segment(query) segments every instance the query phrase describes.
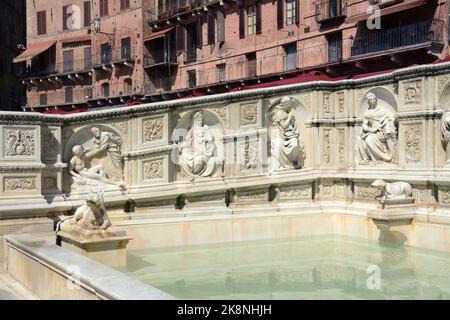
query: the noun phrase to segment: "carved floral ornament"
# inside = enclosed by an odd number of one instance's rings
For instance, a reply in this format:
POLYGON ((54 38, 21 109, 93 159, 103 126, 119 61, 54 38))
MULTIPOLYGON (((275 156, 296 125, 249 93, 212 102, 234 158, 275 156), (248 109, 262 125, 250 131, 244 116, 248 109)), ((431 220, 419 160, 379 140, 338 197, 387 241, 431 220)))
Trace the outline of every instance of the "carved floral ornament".
POLYGON ((3 183, 4 187, 4 191, 31 191, 36 189, 35 178, 33 177, 5 177, 3 183))
POLYGON ((34 129, 21 129, 11 128, 4 131, 4 144, 5 155, 13 157, 16 156, 33 156, 35 152, 35 142, 36 138, 34 129))
POLYGON ((163 169, 164 164, 164 160, 162 159, 155 159, 157 160, 152 160, 144 163, 144 167, 143 172, 144 170, 144 178, 147 180, 158 179, 162 179, 164 176, 164 167, 163 169))
POLYGON ((148 142, 157 141, 163 139, 164 135, 164 119, 163 117, 159 117, 157 118, 153 118, 145 120, 143 124, 143 130, 144 142, 148 142))

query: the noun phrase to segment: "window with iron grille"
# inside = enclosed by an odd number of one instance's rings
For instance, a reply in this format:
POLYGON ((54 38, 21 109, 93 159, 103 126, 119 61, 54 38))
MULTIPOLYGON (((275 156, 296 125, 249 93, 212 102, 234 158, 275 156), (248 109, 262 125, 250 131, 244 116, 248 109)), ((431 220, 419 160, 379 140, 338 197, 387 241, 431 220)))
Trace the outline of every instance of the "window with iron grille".
POLYGON ((63 72, 67 73, 68 72, 73 72, 74 70, 74 51, 72 50, 65 50, 67 51, 63 51, 63 72))
POLYGON ((102 87, 102 96, 105 97, 109 97, 110 93, 110 87, 109 83, 103 83, 101 87, 102 87))
POLYGON ((224 63, 216 66, 217 76, 216 74, 218 83, 219 82, 226 81, 226 64, 224 63))

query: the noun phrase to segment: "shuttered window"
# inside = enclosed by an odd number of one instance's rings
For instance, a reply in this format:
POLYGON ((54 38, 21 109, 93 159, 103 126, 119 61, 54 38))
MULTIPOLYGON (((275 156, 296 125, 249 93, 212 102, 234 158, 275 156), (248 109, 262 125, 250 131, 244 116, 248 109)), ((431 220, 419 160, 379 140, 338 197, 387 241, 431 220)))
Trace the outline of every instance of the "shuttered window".
POLYGON ((69 26, 69 20, 68 22, 70 15, 71 17, 71 13, 68 12, 70 6, 63 6, 63 23, 63 30, 67 30, 70 29, 69 26))
POLYGON ((257 0, 256 7, 255 26, 255 30, 256 34, 261 34, 262 30, 262 5, 261 0, 257 0))
POLYGON ((252 6, 247 7, 247 35, 252 35, 256 33, 256 5, 252 5, 252 6))
POLYGON ((46 28, 46 11, 39 11, 41 12, 37 12, 37 35, 43 35, 47 33, 46 28))
POLYGON ((101 17, 109 15, 108 14, 108 0, 100 0, 100 15, 101 17))
POLYGON ((121 0, 121 10, 124 10, 130 8, 130 1, 128 0, 121 0))
POLYGON ((92 54, 91 47, 85 47, 84 50, 84 64, 85 70, 88 70, 92 68, 92 54))
POLYGON ((225 40, 225 16, 223 12, 221 11, 217 11, 216 16, 217 16, 216 21, 217 19, 217 42, 224 42, 225 40))
POLYGON ((245 21, 245 10, 244 8, 240 8, 239 11, 239 36, 240 38, 244 38, 245 36, 245 21))
POLYGON ((287 1, 285 0, 277 0, 277 25, 278 29, 280 29, 284 27, 284 1, 287 1))
POLYGON ((184 26, 178 25, 176 27, 176 50, 179 52, 185 51, 185 31, 186 33, 184 26))
POLYGON ((91 21, 91 8, 90 1, 85 1, 84 4, 84 27, 88 27, 90 25, 91 21))
POLYGON ((73 72, 74 70, 74 51, 72 50, 68 50, 63 52, 63 72, 67 73, 68 72, 73 72))
POLYGON ((73 87, 66 87, 65 90, 65 103, 72 103, 73 101, 73 87))
POLYGON ((209 14, 207 17, 208 34, 207 43, 209 45, 214 44, 215 42, 215 17, 213 14, 209 14))
POLYGON ((286 23, 287 25, 291 25, 295 24, 296 20, 296 1, 294 0, 286 0, 286 23))

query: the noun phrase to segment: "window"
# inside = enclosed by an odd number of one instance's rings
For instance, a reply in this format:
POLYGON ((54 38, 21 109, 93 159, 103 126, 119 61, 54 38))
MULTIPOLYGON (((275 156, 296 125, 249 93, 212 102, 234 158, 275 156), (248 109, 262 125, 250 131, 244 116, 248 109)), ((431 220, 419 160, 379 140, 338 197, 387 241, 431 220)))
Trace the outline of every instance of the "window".
POLYGON ((196 81, 196 71, 194 70, 189 70, 188 72, 187 70, 188 79, 187 84, 188 88, 195 88, 197 84, 196 81))
POLYGON ((128 78, 130 79, 125 79, 124 82, 124 95, 132 95, 133 92, 132 79, 128 78))
POLYGON ((73 101, 73 87, 66 87, 65 90, 65 103, 72 103, 73 101))
POLYGON ((63 9, 63 30, 68 30, 70 29, 69 24, 69 19, 71 16, 72 15, 71 12, 69 9, 70 6, 63 6, 62 11, 63 9), (70 14, 69 12, 70 11, 70 14))
POLYGON ((68 50, 63 52, 63 72, 67 73, 68 72, 73 72, 74 70, 74 51, 72 50, 68 50))
POLYGON ((85 70, 88 70, 92 68, 92 54, 91 47, 85 47, 84 50, 84 66, 85 70))
POLYGON ((246 54, 247 64, 247 77, 253 77, 257 75, 257 66, 256 53, 246 54))
POLYGON ((121 59, 131 59, 131 39, 132 38, 129 37, 121 39, 121 59))
POLYGON ((226 64, 224 63, 216 66, 217 70, 217 81, 219 82, 226 81, 226 64))
POLYGON ((128 0, 121 0, 121 10, 124 10, 130 8, 130 1, 128 0))
POLYGON ((41 12, 37 12, 37 35, 43 35, 47 33, 46 28, 46 11, 39 11, 41 12))
POLYGON ((331 63, 337 62, 341 60, 342 60, 342 33, 338 33, 327 36, 328 46, 328 62, 331 63))
POLYGON ((285 53, 285 70, 288 71, 295 70, 297 67, 297 44, 296 43, 292 44, 291 44, 284 47, 285 53))
POLYGON ((90 26, 91 20, 91 8, 90 1, 85 1, 84 4, 84 27, 86 27, 90 26))
POLYGON ((247 35, 252 35, 256 33, 256 6, 254 5, 247 7, 247 35))
POLYGON ((42 106, 47 105, 47 94, 40 94, 39 99, 41 107, 42 106))
POLYGON ((110 92, 110 88, 109 83, 104 83, 101 85, 102 89, 102 96, 105 97, 109 97, 110 92))
POLYGON ((101 17, 109 15, 108 14, 108 0, 100 0, 100 15, 101 17))
POLYGON ((296 17, 297 7, 296 9, 297 4, 295 0, 286 0, 286 24, 288 25, 292 25, 296 23, 296 17))
POLYGON ((109 43, 104 43, 102 44, 101 45, 101 63, 104 64, 110 63, 112 58, 112 54, 111 47, 109 43))

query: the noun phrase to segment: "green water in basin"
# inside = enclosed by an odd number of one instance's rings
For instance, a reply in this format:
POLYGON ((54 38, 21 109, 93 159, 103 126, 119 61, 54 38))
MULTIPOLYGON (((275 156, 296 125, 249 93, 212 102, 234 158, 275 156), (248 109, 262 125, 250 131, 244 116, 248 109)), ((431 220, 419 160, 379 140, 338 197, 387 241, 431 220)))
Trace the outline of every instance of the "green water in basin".
POLYGON ((167 292, 180 299, 450 299, 450 254, 434 251, 404 247, 382 246, 377 243, 361 239, 338 237, 321 237, 262 241, 241 242, 232 244, 208 245, 130 251, 128 255, 128 266, 120 270, 141 281, 167 292))

